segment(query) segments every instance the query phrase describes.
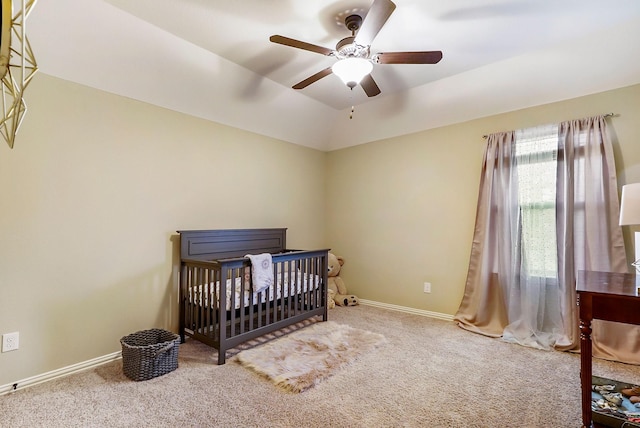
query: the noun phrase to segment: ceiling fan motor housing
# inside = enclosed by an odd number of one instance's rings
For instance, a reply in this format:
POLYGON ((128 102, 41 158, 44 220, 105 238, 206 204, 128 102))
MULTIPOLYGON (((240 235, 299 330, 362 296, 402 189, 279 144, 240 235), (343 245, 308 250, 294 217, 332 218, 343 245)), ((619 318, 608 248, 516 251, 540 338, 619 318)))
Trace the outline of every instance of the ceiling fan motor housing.
POLYGON ((370 51, 368 46, 360 46, 354 42, 355 38, 356 37, 350 36, 339 41, 336 46, 336 57, 339 59, 354 57, 359 58, 368 58, 370 51))

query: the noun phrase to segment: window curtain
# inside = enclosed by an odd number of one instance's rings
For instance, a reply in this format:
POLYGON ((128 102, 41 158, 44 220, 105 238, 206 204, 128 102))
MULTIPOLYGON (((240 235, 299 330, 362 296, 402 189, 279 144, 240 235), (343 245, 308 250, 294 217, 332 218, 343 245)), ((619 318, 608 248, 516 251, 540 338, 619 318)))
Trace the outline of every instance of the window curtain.
MULTIPOLYGON (((474 332, 541 349, 571 350, 579 347, 578 312, 575 283, 578 270, 628 272, 623 238, 618 222, 619 210, 614 158, 604 115, 528 130, 489 134, 483 161, 475 226, 465 291, 455 319, 461 327, 474 332), (551 234, 531 245, 528 240, 540 237, 532 233, 550 221, 551 234), (550 181, 555 192, 546 195, 540 190, 548 187, 550 181)), ((640 327, 595 320, 593 324, 593 355, 601 358, 640 364, 640 327)))

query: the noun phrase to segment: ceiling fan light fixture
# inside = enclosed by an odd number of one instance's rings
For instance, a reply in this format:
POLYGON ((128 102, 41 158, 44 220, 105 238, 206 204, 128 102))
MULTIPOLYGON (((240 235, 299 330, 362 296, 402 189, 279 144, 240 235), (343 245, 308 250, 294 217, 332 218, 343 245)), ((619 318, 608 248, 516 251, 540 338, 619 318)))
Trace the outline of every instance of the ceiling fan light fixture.
POLYGON ((338 61, 332 66, 332 72, 342 80, 344 84, 351 88, 355 87, 367 75, 372 71, 373 65, 368 59, 352 57, 350 58, 345 58, 338 61))

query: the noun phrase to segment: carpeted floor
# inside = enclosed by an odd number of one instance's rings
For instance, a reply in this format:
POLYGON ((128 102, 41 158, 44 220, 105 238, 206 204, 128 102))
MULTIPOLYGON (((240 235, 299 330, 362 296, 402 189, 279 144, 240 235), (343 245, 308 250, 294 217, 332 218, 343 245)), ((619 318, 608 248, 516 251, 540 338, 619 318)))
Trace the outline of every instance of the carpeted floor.
MULTIPOLYGON (((191 340, 180 347, 179 367, 176 371, 148 381, 134 382, 123 376, 120 361, 0 397, 1 427, 28 427, 312 427, 580 427, 579 355, 535 350, 470 333, 460 329, 453 323, 361 305, 347 308, 339 307, 330 311, 330 320, 381 334, 387 339, 385 343, 315 387, 298 394, 284 391, 235 362, 232 356, 224 366, 216 366, 216 351, 191 340)), ((594 359, 593 375, 640 384, 640 367, 594 359)))

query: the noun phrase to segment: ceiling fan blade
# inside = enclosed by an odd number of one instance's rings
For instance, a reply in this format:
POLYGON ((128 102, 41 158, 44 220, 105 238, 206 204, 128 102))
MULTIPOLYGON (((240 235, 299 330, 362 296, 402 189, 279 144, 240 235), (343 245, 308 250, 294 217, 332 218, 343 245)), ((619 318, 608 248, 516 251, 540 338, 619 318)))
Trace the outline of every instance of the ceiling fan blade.
POLYGON ((360 85, 366 93, 368 97, 373 97, 381 93, 381 91, 377 85, 370 73, 364 77, 360 83, 360 85))
POLYGON ((355 39, 355 43, 362 46, 370 46, 376 36, 397 6, 390 0, 375 0, 364 19, 361 26, 356 35, 355 39))
POLYGON ((314 52, 319 53, 325 55, 331 55, 334 51, 331 49, 305 42, 278 35, 274 35, 269 38, 271 42, 288 46, 300 49, 314 52))
POLYGON ((332 73, 332 71, 331 67, 326 67, 328 68, 324 69, 317 73, 300 82, 293 86, 293 89, 302 89, 328 75, 332 73))
POLYGON ((417 51, 415 52, 397 52, 379 53, 373 56, 375 62, 382 64, 437 64, 442 58, 442 51, 417 51))

